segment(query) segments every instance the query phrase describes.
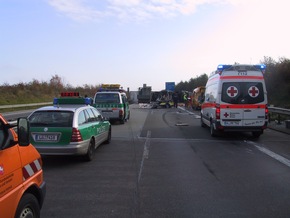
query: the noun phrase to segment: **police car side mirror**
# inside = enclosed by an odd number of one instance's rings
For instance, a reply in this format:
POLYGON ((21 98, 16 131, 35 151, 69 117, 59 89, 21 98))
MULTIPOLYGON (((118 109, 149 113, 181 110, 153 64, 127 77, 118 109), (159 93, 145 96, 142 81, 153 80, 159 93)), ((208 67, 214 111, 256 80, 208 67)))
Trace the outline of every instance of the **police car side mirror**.
POLYGON ((28 146, 30 144, 29 135, 30 130, 29 125, 29 123, 27 119, 25 118, 18 118, 17 123, 17 128, 18 140, 18 144, 21 146, 28 146))

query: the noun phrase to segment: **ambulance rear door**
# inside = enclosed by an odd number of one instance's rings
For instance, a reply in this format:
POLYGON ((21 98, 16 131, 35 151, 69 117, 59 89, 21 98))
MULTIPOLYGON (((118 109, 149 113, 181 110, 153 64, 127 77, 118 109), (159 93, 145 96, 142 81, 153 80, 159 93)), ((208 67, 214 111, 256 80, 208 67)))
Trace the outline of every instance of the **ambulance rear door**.
POLYGON ((264 86, 263 81, 254 81, 242 80, 240 81, 228 81, 223 83, 222 87, 221 100, 223 103, 221 107, 221 124, 224 126, 239 126, 244 127, 263 126, 265 122, 265 108, 266 102, 264 90, 264 86))

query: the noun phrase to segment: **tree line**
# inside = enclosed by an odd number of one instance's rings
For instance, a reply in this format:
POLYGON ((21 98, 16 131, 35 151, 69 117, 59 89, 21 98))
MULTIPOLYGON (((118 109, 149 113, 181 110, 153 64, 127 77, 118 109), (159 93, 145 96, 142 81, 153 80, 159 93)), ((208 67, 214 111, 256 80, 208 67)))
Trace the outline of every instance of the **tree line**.
POLYGON ((100 84, 94 85, 86 85, 75 87, 69 84, 65 84, 62 78, 57 75, 53 75, 49 82, 43 81, 41 82, 35 79, 31 82, 27 83, 20 83, 12 85, 6 84, 6 83, 0 86, 0 105, 21 104, 33 103, 48 102, 52 102, 52 98, 60 96, 60 92, 78 92, 83 95, 94 96, 95 92, 100 86, 100 84))
MULTIPOLYGON (((41 82, 35 79, 31 82, 27 83, 21 83, 10 85, 5 83, 0 86, 0 105, 19 104, 31 103, 48 102, 52 101, 53 98, 59 96, 61 92, 78 92, 81 94, 93 97, 96 91, 100 86, 102 84, 90 85, 86 84, 82 86, 74 87, 69 84, 65 84, 62 78, 57 75, 53 75, 51 79, 48 82, 44 81, 41 82)), ((264 76, 268 95, 268 103, 277 107, 290 108, 290 99, 288 95, 290 92, 290 60, 286 58, 280 58, 277 61, 270 57, 265 56, 263 60, 260 61, 261 64, 265 64, 267 66, 266 71, 264 76)), ((201 86, 205 86, 208 79, 208 75, 204 73, 205 74, 192 78, 187 81, 182 81, 176 84, 175 91, 181 92, 184 91, 192 92, 194 88, 201 86)))

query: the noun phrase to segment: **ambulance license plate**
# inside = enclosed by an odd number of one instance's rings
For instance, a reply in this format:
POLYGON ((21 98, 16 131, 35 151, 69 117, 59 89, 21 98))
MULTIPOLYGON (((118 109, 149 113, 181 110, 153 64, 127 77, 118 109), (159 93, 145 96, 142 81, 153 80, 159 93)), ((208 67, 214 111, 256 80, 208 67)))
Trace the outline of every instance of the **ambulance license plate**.
POLYGON ((240 124, 240 122, 238 121, 224 121, 224 126, 239 126, 240 124))

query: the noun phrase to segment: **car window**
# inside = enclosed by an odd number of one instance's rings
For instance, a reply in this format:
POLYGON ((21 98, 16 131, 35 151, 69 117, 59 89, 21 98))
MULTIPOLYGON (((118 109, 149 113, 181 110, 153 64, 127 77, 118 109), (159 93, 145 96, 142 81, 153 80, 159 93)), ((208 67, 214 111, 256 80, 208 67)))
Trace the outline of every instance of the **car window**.
POLYGON ((94 108, 91 108, 92 111, 97 120, 100 121, 101 119, 101 115, 99 111, 94 108))
POLYGON ((95 98, 95 103, 120 103, 120 101, 119 94, 117 93, 98 93, 95 98))
POLYGON ((78 116, 78 125, 82 125, 86 123, 87 121, 86 114, 85 116, 85 111, 84 110, 80 112, 78 116))
POLYGON ((213 84, 209 86, 206 89, 205 96, 205 100, 209 102, 214 102, 216 101, 217 93, 217 84, 213 84))
POLYGON ((4 130, 2 122, 0 122, 0 146, 1 148, 4 142, 4 130))
POLYGON ((222 101, 227 103, 234 104, 249 104, 260 103, 264 101, 264 97, 263 84, 260 82, 224 82, 222 88, 222 101))
POLYGON ((74 113, 71 111, 35 111, 29 118, 29 119, 31 127, 44 126, 63 127, 70 127, 72 126, 73 116, 74 113))
POLYGON ((88 122, 93 122, 97 121, 97 117, 95 117, 95 116, 91 109, 86 109, 88 116, 88 122))

